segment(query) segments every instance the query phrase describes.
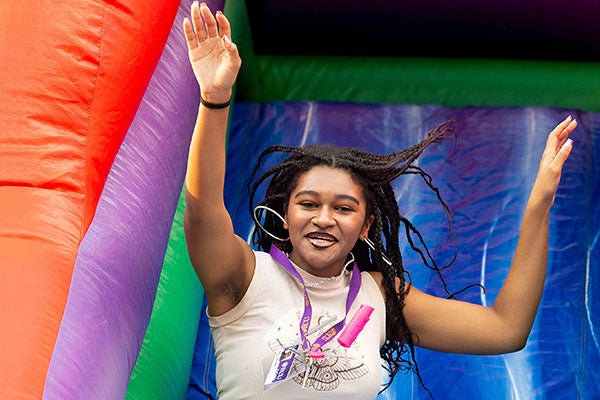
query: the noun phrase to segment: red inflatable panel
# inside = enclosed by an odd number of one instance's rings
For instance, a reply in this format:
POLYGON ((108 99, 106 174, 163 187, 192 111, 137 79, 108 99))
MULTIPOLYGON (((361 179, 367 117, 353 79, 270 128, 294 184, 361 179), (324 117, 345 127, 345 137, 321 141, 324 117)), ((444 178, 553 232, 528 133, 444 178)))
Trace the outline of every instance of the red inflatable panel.
POLYGON ((78 246, 93 217, 98 200, 116 153, 133 118, 164 46, 177 10, 178 2, 169 0, 127 1, 47 1, 0 2, 0 178, 0 349, 0 399, 41 398, 46 374, 66 301, 78 246))

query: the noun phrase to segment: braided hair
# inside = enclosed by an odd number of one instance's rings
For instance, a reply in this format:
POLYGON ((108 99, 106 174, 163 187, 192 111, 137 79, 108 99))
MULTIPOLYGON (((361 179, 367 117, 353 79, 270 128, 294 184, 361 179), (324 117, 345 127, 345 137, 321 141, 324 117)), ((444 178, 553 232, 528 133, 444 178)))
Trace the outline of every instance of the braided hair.
POLYGON ((437 271, 447 292, 446 284, 440 271, 449 265, 439 267, 434 261, 421 235, 413 224, 400 214, 391 181, 404 174, 415 174, 420 176, 437 197, 444 208, 449 221, 451 213, 436 187, 432 183, 431 176, 413 163, 429 145, 444 138, 451 129, 451 121, 447 121, 427 133, 425 140, 405 150, 385 155, 379 155, 351 148, 328 145, 310 145, 302 148, 278 145, 269 147, 260 154, 248 186, 250 194, 250 211, 254 218, 256 226, 252 238, 253 242, 260 250, 269 251, 272 244, 289 253, 292 249, 291 241, 281 241, 274 238, 284 238, 288 235, 280 219, 271 213, 265 213, 260 220, 254 213, 255 206, 267 206, 284 216, 292 192, 303 174, 317 166, 324 166, 346 170, 362 188, 366 201, 366 215, 374 217, 368 236, 373 248, 360 239, 351 251, 361 271, 379 271, 382 275, 382 282, 385 292, 387 339, 380 351, 390 378, 383 391, 390 385, 397 372, 411 370, 415 372, 426 391, 416 363, 413 337, 402 312, 405 298, 410 288, 410 277, 404 267, 399 245, 399 233, 402 226, 410 247, 418 253, 426 266, 437 271), (276 153, 290 154, 284 161, 257 176, 260 168, 267 156, 276 153), (263 200, 255 204, 256 193, 268 179, 268 186, 263 200))

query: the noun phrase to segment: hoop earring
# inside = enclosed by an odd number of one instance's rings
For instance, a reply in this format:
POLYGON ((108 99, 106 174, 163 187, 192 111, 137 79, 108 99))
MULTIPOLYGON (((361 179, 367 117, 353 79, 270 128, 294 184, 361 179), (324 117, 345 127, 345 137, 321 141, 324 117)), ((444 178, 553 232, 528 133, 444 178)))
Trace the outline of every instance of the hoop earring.
POLYGON ((355 258, 352 252, 349 252, 350 258, 351 256, 350 260, 345 263, 344 268, 344 269, 348 269, 346 268, 355 261, 355 258))
MULTIPOLYGON (((372 242, 368 237, 364 239, 364 241, 370 249, 374 251, 376 250, 373 242, 372 242)), ((381 252, 381 255, 384 262, 390 266, 392 266, 392 264, 391 262, 383 252, 381 252)))
POLYGON ((257 226, 270 237, 278 241, 284 242, 290 239, 289 235, 287 238, 281 238, 273 234, 266 229, 260 222, 257 210, 263 210, 272 212, 276 216, 285 224, 285 219, 277 212, 271 208, 267 206, 261 205, 257 205, 253 211, 254 220, 257 226))

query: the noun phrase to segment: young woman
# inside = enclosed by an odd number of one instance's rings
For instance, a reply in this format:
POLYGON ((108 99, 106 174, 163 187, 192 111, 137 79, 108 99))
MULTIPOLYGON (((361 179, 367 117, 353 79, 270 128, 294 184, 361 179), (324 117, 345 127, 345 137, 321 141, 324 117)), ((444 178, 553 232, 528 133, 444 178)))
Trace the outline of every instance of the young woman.
POLYGON ((205 290, 217 361, 218 394, 221 399, 375 398, 382 385, 382 364, 392 377, 402 367, 414 368, 414 346, 454 353, 493 354, 517 351, 524 346, 533 323, 544 286, 548 249, 548 218, 564 164, 573 146, 568 136, 577 125, 570 117, 559 124, 549 135, 523 218, 518 244, 508 276, 492 308, 430 296, 407 283, 398 244, 399 227, 404 224, 411 232, 412 224, 400 216, 390 182, 404 172, 426 174, 411 164, 428 145, 444 136, 445 126, 438 127, 422 142, 409 149, 384 156, 348 149, 326 146, 291 147, 279 146, 267 149, 259 159, 277 151, 291 154, 286 160, 255 179, 250 203, 261 184, 269 182, 265 199, 251 206, 257 225, 255 239, 259 252, 234 233, 233 224, 224 204, 225 146, 230 97, 241 62, 227 18, 220 12, 213 14, 205 4, 194 3, 183 26, 191 63, 201 90, 201 103, 190 150, 186 183, 185 226, 190 258, 205 290))

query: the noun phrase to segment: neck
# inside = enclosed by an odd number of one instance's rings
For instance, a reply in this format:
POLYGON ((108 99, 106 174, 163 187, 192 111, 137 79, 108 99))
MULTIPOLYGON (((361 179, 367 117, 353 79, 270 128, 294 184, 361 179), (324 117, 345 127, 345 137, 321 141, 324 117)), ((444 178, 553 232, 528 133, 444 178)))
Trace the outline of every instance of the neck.
POLYGON ((352 253, 347 256, 346 260, 337 262, 329 266, 321 268, 315 268, 305 264, 297 260, 293 252, 289 254, 288 253, 288 257, 296 267, 301 269, 306 272, 314 276, 322 278, 329 278, 331 279, 339 277, 343 275, 349 265, 351 265, 354 261, 354 257, 352 253))

